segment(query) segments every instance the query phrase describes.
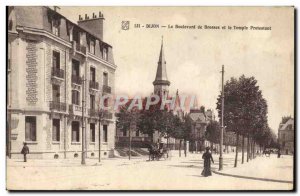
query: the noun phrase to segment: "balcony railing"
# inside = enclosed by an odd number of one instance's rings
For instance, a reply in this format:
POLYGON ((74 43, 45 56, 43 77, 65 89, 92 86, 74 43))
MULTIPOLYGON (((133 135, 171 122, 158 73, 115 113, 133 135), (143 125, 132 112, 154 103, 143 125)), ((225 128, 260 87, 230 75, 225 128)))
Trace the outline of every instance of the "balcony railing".
POLYGON ((72 80, 71 78, 72 82, 73 83, 80 85, 82 84, 82 78, 81 77, 76 75, 72 75, 72 80))
POLYGON ((66 111, 66 104, 64 103, 54 101, 50 101, 50 110, 65 111, 66 111))
POLYGON ((52 68, 52 76, 54 76, 60 78, 64 78, 64 70, 53 67, 52 68))
POLYGON ((86 47, 76 43, 76 51, 80 52, 84 54, 86 54, 86 47))
POLYGON ((106 112, 103 114, 103 118, 106 119, 112 119, 113 115, 111 112, 106 112))
POLYGON ((103 85, 103 93, 109 93, 110 95, 111 91, 111 87, 107 85, 103 85))
POLYGON ((98 110, 94 109, 90 109, 89 108, 88 113, 89 116, 98 117, 98 114, 99 116, 98 110))
POLYGON ((78 105, 72 104, 70 104, 69 107, 69 112, 72 113, 78 112, 82 112, 82 107, 78 105))
POLYGON ((95 81, 90 80, 89 85, 89 86, 91 89, 95 89, 98 90, 99 88, 99 83, 95 81))

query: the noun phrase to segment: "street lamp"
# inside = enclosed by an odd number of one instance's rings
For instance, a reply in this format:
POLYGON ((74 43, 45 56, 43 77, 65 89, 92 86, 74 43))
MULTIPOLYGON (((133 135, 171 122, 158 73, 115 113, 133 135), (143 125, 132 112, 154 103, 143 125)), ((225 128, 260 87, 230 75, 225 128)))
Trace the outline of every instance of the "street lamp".
POLYGON ((221 125, 220 142, 220 148, 219 165, 219 170, 222 170, 223 168, 223 158, 222 153, 223 155, 223 148, 222 150, 223 145, 223 141, 224 125, 224 65, 222 65, 222 72, 221 70, 222 76, 222 90, 221 97, 222 101, 221 112, 221 125))

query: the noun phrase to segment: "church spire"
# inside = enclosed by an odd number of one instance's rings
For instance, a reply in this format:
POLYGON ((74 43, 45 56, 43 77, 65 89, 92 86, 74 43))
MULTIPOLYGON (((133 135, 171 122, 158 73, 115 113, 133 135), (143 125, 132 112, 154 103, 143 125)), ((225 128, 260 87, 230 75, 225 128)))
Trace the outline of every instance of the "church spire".
POLYGON ((157 70, 156 75, 155 81, 152 83, 155 85, 170 85, 170 82, 168 81, 166 68, 166 64, 164 52, 163 41, 163 37, 162 35, 161 48, 159 58, 157 70))

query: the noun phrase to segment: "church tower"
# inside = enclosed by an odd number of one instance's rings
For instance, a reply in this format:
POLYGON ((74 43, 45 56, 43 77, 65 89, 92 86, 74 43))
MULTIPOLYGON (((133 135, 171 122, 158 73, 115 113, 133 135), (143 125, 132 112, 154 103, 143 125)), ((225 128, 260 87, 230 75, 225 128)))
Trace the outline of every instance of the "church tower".
POLYGON ((154 88, 154 94, 158 95, 162 97, 167 97, 169 92, 169 88, 170 82, 168 81, 166 67, 166 63, 164 53, 163 42, 163 38, 162 36, 162 40, 160 53, 159 58, 156 75, 155 81, 153 82, 154 88))

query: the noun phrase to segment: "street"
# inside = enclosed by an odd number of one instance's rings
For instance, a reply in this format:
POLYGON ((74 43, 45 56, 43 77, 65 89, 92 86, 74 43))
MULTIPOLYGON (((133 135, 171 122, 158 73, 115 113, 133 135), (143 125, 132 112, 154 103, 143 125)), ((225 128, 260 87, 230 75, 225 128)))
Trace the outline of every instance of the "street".
MULTIPOLYGON (((234 158, 234 153, 224 155, 224 169, 220 174, 213 173, 212 177, 202 177, 201 173, 203 166, 202 154, 190 154, 186 157, 178 157, 178 152, 172 152, 172 158, 167 160, 155 161, 148 161, 148 157, 135 157, 131 160, 124 158, 115 158, 103 160, 99 164, 96 159, 87 159, 87 165, 83 166, 80 165, 80 159, 52 160, 29 160, 26 164, 22 160, 12 159, 7 160, 7 189, 41 190, 61 190, 65 189, 78 190, 162 190, 289 190, 293 188, 293 156, 283 156, 279 160, 274 154, 270 157, 259 157, 247 163, 240 165, 240 160, 237 168, 233 168, 234 158)), ((213 156, 215 162, 212 166, 212 170, 218 171, 218 155, 213 156)), ((238 157, 241 158, 241 153, 238 157)))

